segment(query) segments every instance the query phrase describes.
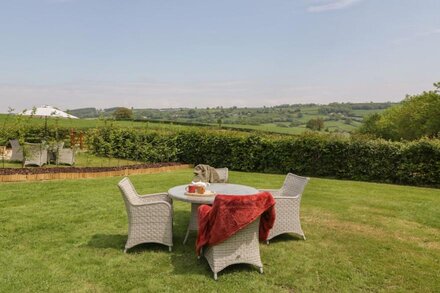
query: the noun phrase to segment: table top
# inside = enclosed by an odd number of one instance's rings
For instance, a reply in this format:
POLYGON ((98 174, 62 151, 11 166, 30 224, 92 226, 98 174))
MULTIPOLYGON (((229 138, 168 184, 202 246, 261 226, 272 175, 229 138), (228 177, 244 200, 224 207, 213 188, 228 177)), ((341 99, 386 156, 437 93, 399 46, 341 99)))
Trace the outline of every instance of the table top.
MULTIPOLYGON (((243 185, 236 184, 222 183, 212 183, 206 188, 218 194, 237 195, 248 195, 258 193, 258 190, 252 187, 243 185)), ((201 204, 212 204, 216 196, 191 196, 185 195, 185 188, 189 185, 187 184, 184 185, 176 186, 168 190, 168 193, 171 198, 182 201, 187 202, 201 204)))

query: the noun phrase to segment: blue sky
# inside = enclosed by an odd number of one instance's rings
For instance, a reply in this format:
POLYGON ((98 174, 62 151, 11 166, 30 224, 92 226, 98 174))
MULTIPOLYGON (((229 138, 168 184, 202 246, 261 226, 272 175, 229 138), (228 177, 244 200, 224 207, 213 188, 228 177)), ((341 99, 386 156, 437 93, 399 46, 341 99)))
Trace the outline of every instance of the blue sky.
POLYGON ((440 0, 228 0, 218 1, 166 0, 160 1, 132 0, 0 0, 0 112, 5 112, 10 107, 20 110, 36 105, 49 104, 65 109, 91 106, 100 108, 116 106, 150 107, 265 106, 287 103, 327 103, 335 101, 400 101, 408 94, 414 94, 432 88, 432 83, 440 80, 440 0))

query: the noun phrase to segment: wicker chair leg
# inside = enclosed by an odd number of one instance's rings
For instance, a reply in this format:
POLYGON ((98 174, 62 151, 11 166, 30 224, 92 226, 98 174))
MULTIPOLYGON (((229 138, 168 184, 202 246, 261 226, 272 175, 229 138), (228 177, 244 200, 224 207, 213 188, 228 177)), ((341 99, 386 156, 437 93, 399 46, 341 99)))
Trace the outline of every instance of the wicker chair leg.
POLYGON ((218 278, 217 273, 214 273, 214 280, 217 280, 218 278))
POLYGON ((124 251, 124 253, 127 253, 127 250, 129 249, 125 248, 124 251))
POLYGON ((263 274, 263 267, 260 267, 259 270, 260 273, 263 274))
POLYGON ((269 245, 269 240, 266 240, 266 244, 269 245))
POLYGON ((172 246, 169 246, 169 252, 172 252, 172 246))

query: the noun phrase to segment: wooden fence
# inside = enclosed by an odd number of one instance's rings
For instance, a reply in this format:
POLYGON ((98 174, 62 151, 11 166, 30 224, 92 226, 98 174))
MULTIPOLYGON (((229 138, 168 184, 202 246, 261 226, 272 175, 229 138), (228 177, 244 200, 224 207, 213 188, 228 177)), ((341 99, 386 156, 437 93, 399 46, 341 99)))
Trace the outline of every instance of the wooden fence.
POLYGON ((53 180, 80 179, 84 179, 104 177, 121 176, 125 176, 143 174, 151 174, 171 171, 190 168, 193 165, 185 164, 178 165, 159 167, 154 168, 134 169, 126 169, 110 171, 98 172, 83 172, 71 173, 67 172, 63 173, 52 173, 30 174, 22 174, 0 175, 0 182, 9 182, 30 181, 53 180))

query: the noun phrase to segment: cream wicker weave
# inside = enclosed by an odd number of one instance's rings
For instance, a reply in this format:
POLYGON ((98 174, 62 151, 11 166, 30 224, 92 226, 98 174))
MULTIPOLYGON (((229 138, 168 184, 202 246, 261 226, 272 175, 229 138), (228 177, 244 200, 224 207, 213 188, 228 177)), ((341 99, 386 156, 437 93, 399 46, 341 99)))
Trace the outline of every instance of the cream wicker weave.
POLYGON ((128 238, 126 243, 124 252, 137 245, 143 243, 160 243, 168 246, 171 252, 173 244, 172 238, 173 214, 172 201, 166 193, 151 194, 140 196, 136 191, 130 180, 126 177, 119 182, 118 186, 123 196, 128 216, 128 238))
POLYGON ((300 236, 305 240, 306 238, 301 227, 300 218, 300 206, 302 194, 310 178, 298 176, 288 172, 283 185, 280 190, 263 190, 271 192, 276 202, 275 208, 276 210, 276 217, 274 225, 270 232, 266 243, 269 244, 269 240, 281 234, 288 233, 294 233, 300 236))
MULTIPOLYGON (((191 214, 186 234, 184 239, 183 244, 186 244, 190 233, 190 231, 198 231, 198 207, 202 204, 212 204, 214 200, 215 196, 189 196, 185 194, 187 185, 179 185, 181 186, 176 186, 168 190, 168 195, 172 198, 186 202, 191 202, 191 214)), ((254 194, 258 192, 258 190, 252 187, 237 184, 221 183, 211 183, 207 188, 217 194, 244 195, 254 194)))
POLYGON ((13 161, 18 161, 22 162, 24 158, 23 153, 23 149, 18 140, 16 139, 8 141, 10 144, 12 149, 11 151, 11 155, 10 160, 13 161))
POLYGON ((259 268, 260 273, 263 273, 263 265, 260 258, 259 241, 259 217, 257 219, 241 230, 226 240, 216 245, 204 247, 203 252, 204 257, 206 258, 210 267, 214 274, 214 279, 217 280, 218 272, 231 265, 235 264, 244 263, 254 265, 259 268))
POLYGON ((59 150, 63 148, 64 144, 64 142, 63 141, 59 141, 54 143, 49 143, 48 152, 48 163, 49 163, 53 162, 57 164, 58 154, 59 150))
POLYGON ((215 169, 219 176, 221 184, 222 183, 227 183, 228 181, 228 168, 215 168, 215 169))
POLYGON ((37 143, 25 143, 25 151, 24 166, 31 165, 36 165, 41 167, 43 165, 47 163, 47 147, 43 146, 43 144, 37 143))
POLYGON ((75 150, 70 148, 62 148, 58 150, 57 157, 57 164, 61 164, 74 165, 75 163, 75 150))

